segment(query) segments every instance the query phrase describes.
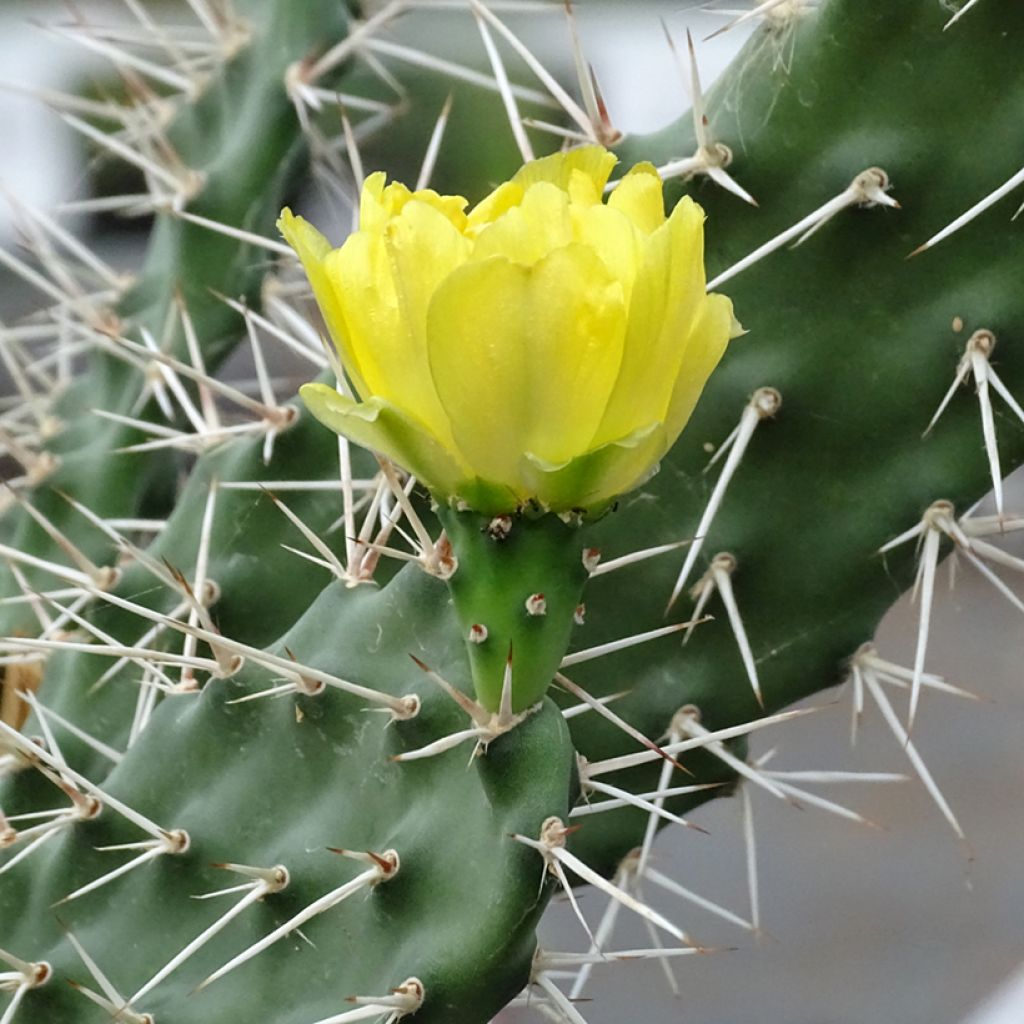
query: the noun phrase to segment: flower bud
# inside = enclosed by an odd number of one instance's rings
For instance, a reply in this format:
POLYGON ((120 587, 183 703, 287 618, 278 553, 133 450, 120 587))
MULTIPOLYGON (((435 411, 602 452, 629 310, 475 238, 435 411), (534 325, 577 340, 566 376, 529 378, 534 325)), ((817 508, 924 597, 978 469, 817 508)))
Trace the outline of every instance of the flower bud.
POLYGON ((709 376, 738 328, 728 298, 705 294, 702 209, 686 197, 665 217, 661 181, 651 164, 636 165, 602 202, 615 157, 600 147, 588 146, 531 162, 468 212, 466 200, 386 182, 382 172, 369 176, 362 191, 359 228, 336 250, 306 221, 284 210, 279 227, 301 259, 357 400, 345 397, 324 384, 305 384, 301 394, 314 415, 333 430, 389 457, 417 476, 436 498, 492 516, 532 503, 556 512, 599 509, 647 479, 683 429, 709 376))

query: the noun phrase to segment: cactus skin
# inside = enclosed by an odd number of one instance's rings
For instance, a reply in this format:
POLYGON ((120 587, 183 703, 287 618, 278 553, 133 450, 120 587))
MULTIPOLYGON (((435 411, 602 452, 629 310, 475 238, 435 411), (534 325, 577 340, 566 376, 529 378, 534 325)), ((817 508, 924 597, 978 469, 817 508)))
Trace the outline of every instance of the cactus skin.
MULTIPOLYGON (((76 835, 56 840, 31 868, 31 885, 19 884, 17 873, 2 880, 4 941, 11 948, 45 950, 59 975, 91 984, 85 969, 63 939, 60 921, 75 934, 126 997, 229 907, 232 897, 203 902, 189 898, 239 881, 209 864, 230 861, 265 867, 283 863, 292 875, 289 887, 247 911, 141 1003, 159 1021, 210 1022, 271 1019, 277 1024, 303 1024, 346 1009, 345 997, 357 993, 384 994, 411 975, 427 976, 427 999, 416 1021, 485 1020, 518 992, 526 980, 540 900, 541 866, 532 852, 508 840, 508 832, 533 832, 536 822, 568 811, 573 764, 567 728, 551 702, 467 768, 465 748, 438 760, 389 764, 389 758, 431 734, 462 727, 461 716, 446 696, 429 685, 407 656, 413 652, 466 686, 461 640, 433 580, 409 572, 383 591, 328 586, 281 643, 315 666, 337 667, 339 637, 345 637, 345 669, 353 678, 372 677, 398 696, 419 689, 424 707, 418 719, 388 726, 386 716, 367 714, 363 701, 332 691, 313 697, 228 706, 225 701, 270 684, 269 673, 247 670, 228 682, 207 684, 201 695, 169 699, 160 706, 145 735, 103 783, 110 792, 167 827, 188 829, 193 841, 188 854, 163 857, 114 885, 51 910, 46 909, 77 886, 110 870, 121 855, 94 851, 97 845, 137 841, 141 834, 106 807, 99 818, 76 828, 76 835), (315 949, 294 935, 200 992, 189 994, 206 975, 310 903, 363 870, 325 850, 329 846, 400 853, 401 869, 366 898, 360 893, 302 927, 315 949), (110 912, 116 910, 120 942, 111 931, 110 912)), ((89 1004, 67 985, 48 985, 31 994, 31 1019, 94 1020, 89 1004)))
POLYGON ((575 618, 581 615, 581 595, 588 575, 583 560, 587 531, 549 514, 533 518, 528 515, 486 517, 441 507, 439 514, 458 561, 458 570, 447 580, 468 652, 478 699, 488 710, 498 710, 507 661, 511 658, 512 710, 522 712, 544 696, 568 646, 575 618))
MULTIPOLYGON (((774 385, 785 399, 780 416, 759 426, 704 548, 737 555, 736 593, 756 657, 768 711, 840 681, 843 667, 914 573, 910 551, 874 555, 939 497, 953 501, 960 513, 990 487, 975 399, 959 393, 931 436, 920 436, 951 380, 968 333, 990 327, 1001 338, 998 372, 1014 394, 1024 392, 1024 363, 1013 354, 1024 323, 1016 288, 1023 246, 1007 212, 997 209, 935 249, 904 263, 904 255, 1017 169, 1012 148, 997 141, 1015 138, 1015 40, 1024 32, 1024 14, 987 0, 944 36, 944 10, 932 0, 914 0, 897 9, 833 0, 799 26, 791 70, 773 69, 772 53, 760 35, 717 90, 710 104, 714 132, 736 150, 735 174, 762 202, 757 213, 701 184, 692 189, 709 214, 709 268, 714 275, 843 188, 856 172, 877 164, 890 173, 902 211, 848 210, 796 250, 782 250, 728 284, 739 315, 749 329, 714 376, 694 418, 658 476, 593 528, 586 538, 608 557, 692 534, 717 471, 704 475, 704 442, 720 443, 733 427, 753 388, 774 385), (807 281, 828 289, 828 310, 813 308, 807 281), (950 332, 955 315, 967 322, 961 335, 950 332), (947 112, 942 132, 933 111, 947 112)), ((376 593, 330 586, 276 647, 286 644, 311 663, 394 693, 415 689, 424 698, 421 717, 384 731, 347 698, 333 694, 296 701, 308 717, 295 723, 292 701, 225 708, 221 699, 267 683, 257 673, 163 704, 140 742, 107 781, 169 827, 194 828, 194 850, 118 882, 110 901, 102 893, 62 907, 60 914, 126 991, 150 975, 213 916, 186 896, 226 883, 202 866, 221 857, 268 865, 287 854, 292 828, 272 835, 245 799, 276 799, 298 835, 288 849, 314 867, 282 895, 294 908, 345 878, 325 853, 303 854, 305 848, 365 843, 400 848, 398 828, 375 824, 382 801, 401 824, 433 845, 425 878, 444 880, 451 871, 482 900, 500 884, 506 902, 484 923, 467 892, 423 884, 423 902, 395 913, 389 929, 372 932, 376 900, 401 891, 383 886, 364 906, 357 898, 315 924, 315 941, 324 955, 312 970, 288 941, 200 995, 186 998, 195 981, 276 921, 268 904, 245 915, 153 998, 159 1022, 233 1019, 240 1007, 299 1024, 345 1008, 344 997, 355 992, 384 990, 414 973, 425 980, 429 999, 415 1019, 482 1022, 526 979, 540 860, 507 841, 507 831, 534 834, 546 815, 564 814, 573 789, 568 767, 571 746, 594 760, 635 746, 594 714, 571 722, 572 746, 549 706, 493 746, 467 773, 465 747, 435 761, 389 766, 386 757, 466 725, 445 698, 423 681, 406 655, 412 652, 468 692, 464 624, 448 609, 446 585, 411 568, 376 593), (476 853, 454 867, 438 851, 452 848, 457 811, 474 820, 476 853), (245 776, 237 749, 266 740, 275 757, 253 756, 262 784, 245 776), (159 913, 177 943, 131 945, 159 913), (310 724, 319 756, 298 760, 294 731, 310 724), (355 928, 373 939, 368 959, 352 958, 355 928), (261 981, 282 970, 281 992, 260 989, 261 981), (246 856, 226 838, 230 820, 246 856), (397 623, 393 644, 376 629, 397 623), (182 792, 200 793, 204 799, 181 803, 182 792), (312 811, 294 796, 307 791, 312 811)), ((633 686, 615 709, 649 736, 662 734, 674 712, 695 703, 712 729, 760 715, 718 601, 716 622, 703 625, 682 651, 671 637, 581 667, 570 675, 597 696, 633 686)), ((91 846, 123 835, 110 813, 79 827, 0 882, 0 945, 21 955, 47 956, 63 975, 87 981, 46 907, 80 881, 111 867, 91 846)), ((587 621, 576 635, 580 647, 657 627, 680 562, 672 555, 596 579, 586 585, 587 621)), ((642 835, 647 817, 633 810, 608 813, 572 837, 572 849, 607 874, 642 835)), ((71 679, 92 670, 81 656, 64 656, 65 674, 46 680, 47 703, 88 716, 71 679)), ((27 772, 16 776, 0 794, 7 811, 52 805, 53 789, 27 772)), ((55 984, 31 993, 27 1007, 58 1008, 71 1021, 103 1018, 55 984)), ((184 508, 161 542, 192 552, 201 507, 184 508)), ((1024 459, 1024 433, 1009 417, 999 417, 1000 451, 1007 468, 1024 459)), ((272 577, 240 571, 225 595, 278 586, 295 563, 272 577)), ((638 140, 634 155, 654 159, 687 150, 672 138, 638 140)), ((632 770, 614 781, 636 790, 654 789, 658 767, 632 770)), ((722 769, 700 757, 685 762, 703 779, 722 769)), ((277 623, 254 642, 274 644, 277 623)), ((697 798, 668 802, 684 812, 697 798)))
MULTIPOLYGON (((192 103, 182 103, 167 136, 183 164, 201 177, 201 186, 184 209, 209 219, 267 235, 283 201, 283 191, 304 156, 305 144, 283 84, 288 66, 318 52, 326 43, 344 34, 346 19, 340 5, 326 0, 298 0, 283 6, 270 0, 246 0, 235 5, 252 36, 192 103)), ((96 561, 106 557, 108 546, 100 533, 82 528, 82 521, 54 492, 66 492, 103 517, 132 517, 150 501, 164 499, 175 470, 170 460, 149 455, 110 455, 112 450, 142 440, 138 432, 92 415, 93 408, 127 414, 144 386, 140 370, 97 348, 90 353, 88 369, 56 403, 53 413, 65 427, 47 446, 60 462, 33 499, 40 509, 96 561)), ((213 370, 229 353, 240 337, 238 317, 217 295, 241 298, 258 310, 265 255, 255 248, 164 212, 158 215, 141 273, 113 310, 97 310, 97 316, 137 340, 142 329, 159 340, 178 292, 193 318, 207 368, 213 370)), ((28 516, 5 515, 2 535, 23 552, 45 556, 52 542, 28 516)), ((22 609, 21 617, 0 609, 0 630, 5 636, 35 629, 35 620, 22 609)), ((184 337, 179 327, 168 352, 187 360, 184 337)), ((7 574, 0 578, 0 598, 19 592, 7 574)), ((156 413, 151 399, 142 416, 156 413)))
MULTIPOLYGON (((319 593, 328 578, 324 570, 294 556, 280 545, 297 543, 296 530, 264 493, 220 488, 214 518, 208 579, 216 581, 220 594, 211 611, 223 634, 237 640, 262 646, 267 636, 280 636, 308 609, 311 594, 319 593), (273 587, 273 600, 268 600, 264 587, 254 585, 254 575, 273 587)), ((210 483, 269 479, 286 465, 292 479, 331 479, 337 444, 308 415, 300 414, 294 427, 279 438, 271 465, 263 465, 260 441, 244 441, 204 455, 196 464, 168 525, 147 551, 152 557, 180 569, 193 579, 200 526, 210 483)), ((129 665, 96 691, 87 681, 111 667, 107 658, 58 653, 48 660, 46 668, 47 705, 120 750, 125 747, 134 714, 138 668, 129 665)), ((166 614, 182 597, 155 585, 150 571, 137 564, 129 564, 113 593, 166 614)), ((334 502, 322 493, 288 494, 287 506, 313 528, 324 534, 338 515, 334 502)), ((94 623, 125 642, 134 642, 147 628, 135 615, 115 607, 97 608, 94 623)), ((93 750, 68 736, 68 755, 82 772, 106 771, 108 764, 93 750)), ((112 548, 112 542, 86 521, 85 541, 112 548)), ((336 534, 331 541, 343 544, 343 538, 336 534)))
MULTIPOLYGON (((833 0, 797 24, 792 68, 774 70, 771 37, 762 29, 708 97, 712 131, 737 154, 731 171, 762 205, 755 211, 703 181, 690 190, 708 213, 708 270, 713 277, 843 189, 857 172, 875 164, 887 170, 902 209, 847 209, 796 249, 784 248, 722 286, 751 334, 733 342, 686 430, 655 479, 595 529, 594 542, 609 555, 692 535, 718 470, 702 473, 709 457, 702 445, 723 442, 755 387, 772 384, 784 397, 778 416, 759 425, 706 541, 693 583, 716 552, 729 551, 739 559, 733 584, 770 712, 843 680, 851 657, 914 577, 913 543, 880 557, 878 547, 915 524, 932 501, 949 499, 961 515, 991 488, 976 397, 964 387, 927 438, 921 436, 951 383, 970 332, 987 327, 1003 340, 995 355, 999 375, 1014 396, 1024 395, 1024 311, 1017 288, 1024 252, 1020 230, 1002 205, 930 251, 906 260, 909 253, 1019 168, 1019 153, 997 141, 1017 138, 1010 111, 1021 90, 1011 71, 1024 26, 1024 12, 984 2, 944 34, 945 11, 927 0, 871 10, 851 0, 833 0), (970 154, 988 155, 983 175, 970 154), (957 315, 965 322, 961 333, 950 328, 957 315), (945 111, 937 132, 934 111, 945 111)), ((650 736, 661 735, 680 704, 697 704, 711 729, 760 716, 720 600, 707 607, 717 620, 700 627, 683 652, 672 638, 586 665, 573 677, 597 696, 635 685, 616 709, 650 736)), ((587 593, 588 621, 579 642, 647 629, 660 620, 682 558, 663 557, 592 582, 587 593)), ((608 872, 642 834, 644 815, 629 810, 609 812, 599 828, 585 828, 572 838, 575 851, 608 872)), ((577 749, 592 759, 624 752, 622 737, 604 721, 586 715, 571 724, 577 749)), ((1024 428, 996 402, 996 423, 1004 472, 1024 461, 1024 428)), ((637 142, 628 157, 661 159, 690 150, 685 126, 637 142)), ((656 787, 657 766, 615 780, 639 792, 656 787)), ((685 619, 691 605, 684 597, 672 614, 685 619)))

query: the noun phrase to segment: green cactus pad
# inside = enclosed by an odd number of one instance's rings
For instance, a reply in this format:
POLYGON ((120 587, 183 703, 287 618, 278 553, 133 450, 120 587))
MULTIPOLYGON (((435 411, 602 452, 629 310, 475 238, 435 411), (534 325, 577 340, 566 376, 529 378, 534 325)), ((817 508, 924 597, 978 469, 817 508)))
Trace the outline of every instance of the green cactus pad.
MULTIPOLYGON (((61 931, 69 929, 127 998, 240 896, 197 901, 194 896, 246 881, 210 865, 231 862, 266 868, 283 864, 291 874, 288 887, 251 907, 134 1008, 168 1024, 272 1018, 276 1024, 305 1024, 347 1009, 350 995, 384 995, 411 975, 422 979, 427 995, 416 1021, 486 1020, 521 988, 528 976, 544 875, 539 857, 510 839, 509 832, 536 833, 545 817, 568 812, 574 767, 566 726, 551 702, 470 764, 471 745, 426 761, 393 763, 394 754, 465 725, 453 703, 428 683, 408 658, 413 653, 462 683, 462 644, 432 580, 409 574, 381 593, 328 588, 281 643, 311 665, 374 681, 397 697, 419 690, 423 704, 418 718, 390 724, 388 715, 369 713, 366 703, 332 689, 316 697, 229 702, 274 683, 259 669, 163 703, 140 742, 103 782, 104 790, 168 829, 186 829, 192 841, 186 854, 163 856, 96 891, 51 908, 75 888, 109 871, 133 854, 97 851, 96 847, 148 838, 107 806, 95 821, 80 823, 0 880, 3 945, 25 959, 50 961, 57 975, 98 989, 61 931), (359 893, 303 926, 304 940, 295 933, 199 992, 192 990, 213 971, 318 898, 365 870, 326 848, 399 853, 400 869, 391 880, 359 893)), ((99 1020, 104 1015, 62 981, 32 991, 25 1004, 30 1019, 99 1020)), ((50 786, 51 803, 61 803, 59 791, 50 786)))

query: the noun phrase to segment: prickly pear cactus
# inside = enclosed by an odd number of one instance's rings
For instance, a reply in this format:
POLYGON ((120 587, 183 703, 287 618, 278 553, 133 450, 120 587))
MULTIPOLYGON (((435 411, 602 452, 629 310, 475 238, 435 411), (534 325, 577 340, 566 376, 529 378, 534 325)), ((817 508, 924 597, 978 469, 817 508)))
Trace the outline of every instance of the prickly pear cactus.
MULTIPOLYGON (((207 46, 164 35, 168 66, 137 60, 124 72, 141 92, 121 138, 75 121, 93 140, 144 166, 158 222, 140 280, 110 300, 49 222, 26 213, 39 271, 9 255, 4 262, 45 288, 53 330, 14 326, 0 339, 19 390, 0 437, 17 468, 5 496, 0 784, 0 1022, 273 1020, 282 1024, 405 1019, 485 1024, 529 984, 543 1013, 575 1023, 590 963, 619 957, 608 914, 572 955, 537 951, 534 928, 551 893, 589 882, 646 921, 662 941, 639 956, 682 956, 700 945, 650 901, 652 885, 670 884, 648 863, 654 832, 704 800, 755 785, 779 798, 857 815, 745 759, 745 734, 800 714, 784 707, 850 677, 855 711, 874 701, 953 827, 961 829, 914 746, 911 725, 924 692, 949 686, 927 671, 929 610, 939 555, 950 546, 1016 601, 992 566, 1021 568, 987 538, 1020 522, 1001 502, 997 518, 970 516, 973 503, 1024 455, 1024 364, 1013 354, 1022 319, 1015 286, 1022 248, 1005 210, 979 208, 949 236, 930 242, 1013 174, 1016 45, 1024 18, 993 0, 971 3, 954 25, 936 0, 877 10, 848 0, 777 4, 705 103, 694 70, 695 132, 618 141, 589 74, 581 75, 582 108, 553 79, 540 82, 593 144, 615 144, 626 167, 645 159, 661 166, 670 210, 682 189, 704 206, 708 291, 729 295, 747 332, 725 348, 679 442, 639 431, 609 452, 569 442, 579 424, 543 418, 560 354, 537 353, 508 404, 551 450, 483 443, 504 411, 496 367, 459 361, 474 332, 449 294, 450 359, 429 368, 455 437, 427 437, 389 390, 399 359, 340 395, 290 249, 268 233, 290 175, 307 159, 329 187, 347 189, 375 116, 404 123, 383 97, 394 81, 379 61, 425 57, 386 38, 400 2, 346 27, 336 5, 193 3, 207 46), (869 643, 883 611, 916 579, 922 607, 915 664, 896 667, 869 643), (277 390, 264 351, 279 342, 302 359, 306 402, 340 439, 277 390), (240 337, 252 352, 254 387, 214 374, 240 337), (370 113, 335 139, 338 107, 370 113), (87 369, 72 381, 65 346, 87 350, 87 369), (565 968, 578 972, 567 991, 553 980, 565 968)), ((522 47, 498 13, 472 4, 494 75, 490 132, 506 112, 528 157, 517 101, 545 99, 508 83, 498 46, 522 47)), ((319 274, 337 256, 297 246, 350 380, 359 373, 319 274)), ((537 310, 573 339, 592 301, 537 310)), ((469 177, 435 184, 479 198, 491 185, 469 177)), ((523 303, 481 313, 497 335, 523 303)), ((590 161, 593 147, 555 161, 590 161)))

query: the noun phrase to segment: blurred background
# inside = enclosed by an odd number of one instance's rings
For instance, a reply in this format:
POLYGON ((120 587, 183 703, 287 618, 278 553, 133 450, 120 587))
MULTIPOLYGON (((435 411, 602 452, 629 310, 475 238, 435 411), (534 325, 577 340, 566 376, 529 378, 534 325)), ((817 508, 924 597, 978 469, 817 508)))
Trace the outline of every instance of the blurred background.
MULTIPOLYGON (((705 944, 734 950, 677 961, 678 997, 672 994, 659 965, 641 962, 597 967, 579 1010, 590 1023, 699 1021, 703 1024, 956 1024, 1020 1024, 1024 1015, 1024 873, 1024 690, 1020 671, 1024 624, 1019 612, 967 567, 937 596, 927 668, 978 694, 977 702, 929 693, 915 726, 914 740, 969 836, 969 848, 958 841, 919 782, 835 786, 835 798, 880 825, 872 829, 809 807, 801 811, 754 792, 763 935, 757 938, 668 895, 655 905, 705 944)), ((86 21, 132 23, 128 6, 112 2, 62 5, 35 1, 0 4, 0 190, 54 214, 117 270, 137 266, 146 241, 147 219, 67 214, 66 204, 124 186, 44 104, 47 89, 100 96, 110 83, 108 62, 41 26, 86 21)), ((663 128, 686 111, 690 103, 664 36, 663 20, 679 44, 692 29, 706 87, 742 45, 754 21, 702 43, 727 17, 680 4, 585 0, 576 4, 579 31, 616 125, 633 135, 663 128)), ((848 744, 850 695, 840 690, 817 700, 835 700, 826 710, 753 740, 753 758, 776 748, 774 766, 787 769, 909 771, 904 753, 876 714, 867 713, 856 750, 848 744)), ((731 798, 701 807, 693 817, 710 835, 675 828, 658 838, 657 869, 744 917, 750 912, 739 801, 731 798)), ((413 38, 430 52, 486 69, 478 34, 465 12, 449 12, 395 25, 388 35, 398 43, 413 38)), ((514 16, 508 18, 537 56, 566 81, 572 76, 565 22, 514 16)), ((911 664, 917 612, 905 597, 883 622, 878 643, 888 659, 911 664)), ((0 325, 14 325, 40 305, 39 294, 0 266, 0 325)), ((542 930, 542 944, 551 949, 584 949, 587 941, 566 906, 555 903, 542 930)), ((0 195, 0 247, 19 251, 16 212, 0 195)), ((613 943, 618 948, 647 945, 647 933, 623 917, 613 943)), ((146 5, 168 23, 190 20, 186 1, 146 5)), ((580 904, 593 924, 604 910, 604 898, 584 890, 580 904)), ((1016 478, 1008 490, 1007 508, 1024 508, 1024 478, 1016 478)), ((333 215, 340 233, 350 215, 336 204, 313 221, 333 215)), ((537 1019, 525 1008, 502 1016, 511 1024, 537 1019)), ((314 189, 304 201, 304 213, 324 199, 314 189)), ((0 364, 0 399, 12 388, 0 364)), ((1006 544, 1024 555, 1024 545, 1009 537, 1006 544)))

